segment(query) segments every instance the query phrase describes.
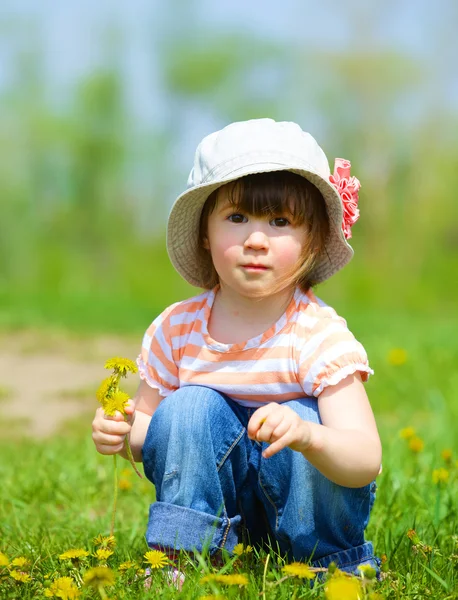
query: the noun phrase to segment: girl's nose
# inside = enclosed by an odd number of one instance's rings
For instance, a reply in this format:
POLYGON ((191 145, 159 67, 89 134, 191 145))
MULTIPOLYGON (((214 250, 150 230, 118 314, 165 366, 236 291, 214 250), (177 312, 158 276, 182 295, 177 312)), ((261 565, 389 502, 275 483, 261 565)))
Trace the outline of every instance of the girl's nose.
POLYGON ((246 247, 259 250, 260 249, 265 249, 268 247, 269 243, 268 237, 265 233, 261 228, 257 228, 252 230, 246 239, 244 246, 246 247))

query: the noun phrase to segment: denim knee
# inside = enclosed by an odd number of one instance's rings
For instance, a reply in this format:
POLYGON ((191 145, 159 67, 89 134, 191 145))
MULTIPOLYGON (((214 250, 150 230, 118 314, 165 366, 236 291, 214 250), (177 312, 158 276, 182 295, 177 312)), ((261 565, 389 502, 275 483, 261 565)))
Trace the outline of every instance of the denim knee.
POLYGON ((176 391, 162 401, 152 417, 142 452, 145 474, 155 484, 164 474, 164 468, 172 472, 175 468, 183 471, 183 464, 189 461, 191 456, 195 462, 205 458, 207 465, 204 470, 210 467, 209 460, 219 469, 224 461, 228 450, 235 440, 239 439, 245 430, 228 405, 224 396, 210 388, 199 386, 186 386, 176 391))

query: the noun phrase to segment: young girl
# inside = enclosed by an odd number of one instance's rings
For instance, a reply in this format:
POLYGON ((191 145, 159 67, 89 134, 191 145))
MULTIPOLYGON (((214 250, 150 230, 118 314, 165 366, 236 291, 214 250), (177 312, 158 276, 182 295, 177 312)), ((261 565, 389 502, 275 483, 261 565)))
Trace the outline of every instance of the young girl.
POLYGON ((326 568, 333 561, 340 569, 355 573, 360 565, 369 564, 377 569, 379 562, 364 534, 375 495, 375 479, 381 465, 381 443, 363 384, 371 373, 364 349, 347 328, 345 320, 312 293, 313 286, 331 277, 351 259, 353 252, 346 240, 359 214, 357 207, 359 181, 350 175, 350 162, 337 158, 335 172, 331 176, 327 158, 312 136, 293 123, 262 119, 234 123, 205 138, 198 147, 186 191, 178 197, 169 215, 167 245, 173 266, 190 283, 206 291, 169 307, 147 328, 138 362, 141 381, 136 397, 129 404, 130 423, 125 422, 120 414, 107 418, 99 407, 93 422, 93 437, 97 450, 103 454, 122 453, 124 436, 129 435, 133 453, 155 486, 157 500, 150 506, 147 543, 172 555, 178 550, 208 550, 216 558, 222 548, 230 553, 238 542, 261 543, 267 541, 290 559, 326 568))

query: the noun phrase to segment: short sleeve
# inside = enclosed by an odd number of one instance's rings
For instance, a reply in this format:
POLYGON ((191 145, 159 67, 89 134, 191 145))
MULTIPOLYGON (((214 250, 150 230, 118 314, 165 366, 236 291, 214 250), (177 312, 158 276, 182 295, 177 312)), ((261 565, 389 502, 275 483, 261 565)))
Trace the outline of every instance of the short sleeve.
POLYGON ((320 318, 313 328, 308 339, 304 342, 299 355, 298 373, 300 382, 307 396, 313 396, 318 397, 326 387, 336 385, 349 375, 359 372, 363 381, 366 381, 373 372, 369 366, 366 352, 361 343, 357 341, 351 332, 347 328, 345 320, 336 315, 325 318, 320 318))
POLYGON ((143 338, 141 351, 137 359, 140 378, 148 383, 150 387, 158 389, 161 396, 165 397, 179 388, 178 367, 173 356, 171 335, 170 334, 170 315, 175 305, 172 305, 156 318, 146 331, 143 338))

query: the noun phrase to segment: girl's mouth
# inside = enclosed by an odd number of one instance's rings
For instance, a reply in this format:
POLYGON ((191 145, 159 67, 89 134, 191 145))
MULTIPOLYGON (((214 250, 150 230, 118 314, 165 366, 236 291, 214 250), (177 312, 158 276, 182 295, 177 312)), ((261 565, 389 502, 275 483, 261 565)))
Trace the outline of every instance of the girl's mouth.
POLYGON ((243 268, 250 271, 264 271, 268 270, 268 267, 262 265, 248 264, 246 265, 242 265, 243 268))

